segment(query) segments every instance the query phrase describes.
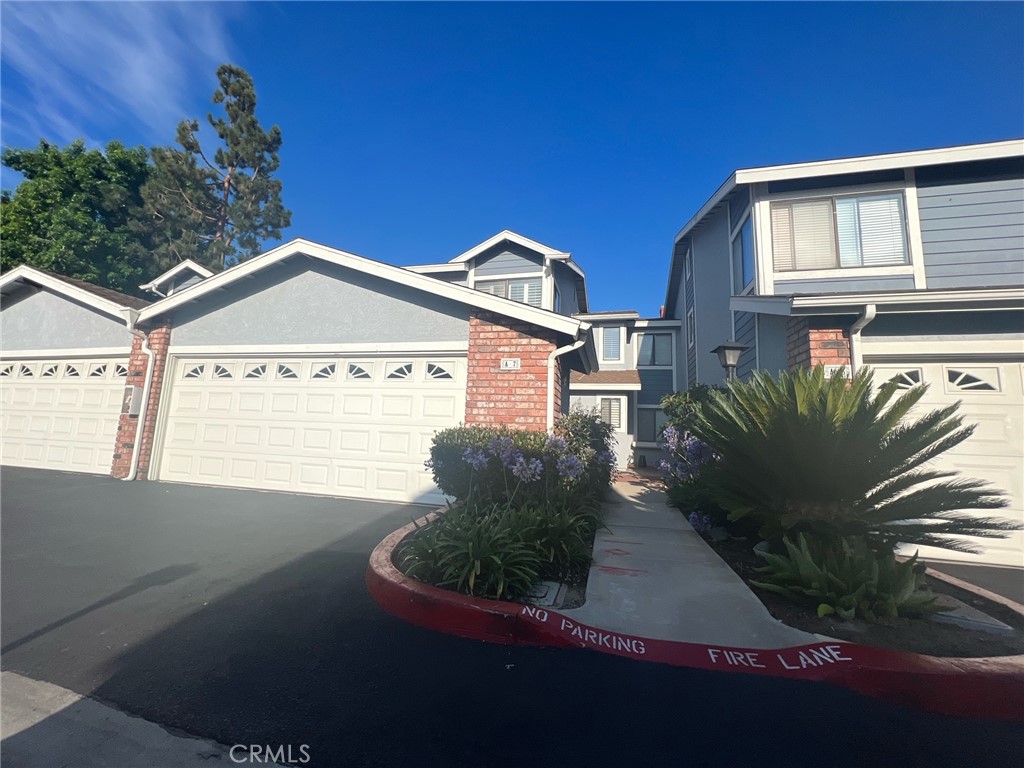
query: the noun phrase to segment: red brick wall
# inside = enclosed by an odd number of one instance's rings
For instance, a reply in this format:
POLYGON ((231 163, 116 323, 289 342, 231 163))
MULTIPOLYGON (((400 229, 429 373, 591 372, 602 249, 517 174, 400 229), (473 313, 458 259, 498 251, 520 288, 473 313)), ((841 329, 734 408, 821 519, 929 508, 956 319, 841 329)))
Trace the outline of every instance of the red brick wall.
MULTIPOLYGON (((154 371, 148 405, 146 410, 137 475, 141 479, 146 479, 153 450, 153 439, 167 359, 167 353, 170 336, 170 324, 151 329, 148 334, 149 344, 154 353, 154 371)), ((122 414, 119 418, 111 475, 117 478, 126 478, 130 470, 132 456, 137 436, 139 417, 122 414)), ((148 357, 142 350, 141 340, 137 336, 133 342, 126 385, 144 387, 148 357)))
POLYGON ((787 354, 789 368, 806 367, 813 367, 817 365, 850 365, 851 361, 848 329, 841 327, 836 321, 829 318, 790 318, 787 327, 787 354))
MULTIPOLYGON (((554 332, 494 313, 480 311, 472 314, 470 318, 466 415, 466 424, 505 425, 517 428, 544 431, 547 427, 547 404, 548 356, 556 347, 554 332), (520 358, 522 368, 512 371, 500 371, 501 358, 520 358)), ((555 410, 560 408, 560 379, 556 374, 555 410)))

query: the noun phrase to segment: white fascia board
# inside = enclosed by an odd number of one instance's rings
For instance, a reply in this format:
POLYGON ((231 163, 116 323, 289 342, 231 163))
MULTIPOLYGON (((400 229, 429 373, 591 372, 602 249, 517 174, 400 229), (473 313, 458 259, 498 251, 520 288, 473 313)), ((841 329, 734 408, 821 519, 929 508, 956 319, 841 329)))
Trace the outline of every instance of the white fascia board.
POLYGON ((573 317, 593 323, 598 324, 604 321, 635 321, 639 319, 639 313, 635 311, 627 311, 618 313, 575 313, 573 317))
POLYGON ((118 320, 125 320, 124 312, 128 307, 104 298, 47 274, 25 265, 21 265, 0 277, 0 290, 16 282, 26 282, 35 284, 91 307, 118 320))
POLYGON ((442 281, 398 267, 298 238, 202 281, 183 292, 177 292, 145 308, 139 315, 140 322, 145 322, 214 291, 228 288, 235 282, 292 257, 300 254, 420 290, 465 304, 527 322, 577 338, 581 331, 582 322, 566 316, 442 281))
POLYGON ((622 383, 618 384, 614 383, 599 384, 570 383, 570 392, 610 392, 633 391, 640 391, 643 386, 639 383, 622 383))
POLYGON ((737 184, 748 184, 813 177, 838 175, 944 164, 1018 157, 1024 156, 1024 138, 1005 141, 885 154, 854 157, 737 170, 734 175, 737 184))
POLYGON ((138 287, 143 290, 150 290, 163 284, 187 269, 192 271, 204 279, 211 277, 214 273, 207 268, 190 259, 186 259, 178 264, 174 267, 158 276, 148 283, 138 287))
POLYGON ((179 355, 194 355, 228 357, 236 357, 258 355, 285 355, 294 357, 336 355, 395 355, 436 356, 449 355, 464 356, 468 351, 468 342, 462 341, 453 342, 401 342, 325 344, 287 344, 230 346, 220 345, 170 345, 169 353, 179 355))
POLYGON ((682 324, 682 320, 674 319, 653 318, 637 320, 634 324, 636 328, 645 328, 649 327, 656 328, 681 328, 682 324))
MULTIPOLYGON (((975 303, 1024 302, 1024 288, 999 288, 1001 289, 892 292, 794 296, 791 299, 793 309, 822 308, 845 306, 859 306, 868 304, 909 306, 938 304, 975 303)), ((883 311, 882 305, 878 311, 883 311)))
POLYGON ((571 254, 557 250, 509 230, 504 230, 449 261, 453 264, 468 262, 490 248, 506 240, 520 245, 536 252, 545 257, 557 259, 570 259, 571 254))
POLYGON ((454 273, 459 272, 468 273, 468 266, 464 264, 442 263, 444 264, 437 264, 414 265, 403 267, 405 269, 420 274, 447 273, 454 273))
POLYGON ((131 346, 127 345, 123 347, 82 348, 65 348, 42 350, 33 349, 21 350, 0 350, 0 359, 7 361, 22 359, 54 359, 87 358, 129 356, 131 351, 131 346))

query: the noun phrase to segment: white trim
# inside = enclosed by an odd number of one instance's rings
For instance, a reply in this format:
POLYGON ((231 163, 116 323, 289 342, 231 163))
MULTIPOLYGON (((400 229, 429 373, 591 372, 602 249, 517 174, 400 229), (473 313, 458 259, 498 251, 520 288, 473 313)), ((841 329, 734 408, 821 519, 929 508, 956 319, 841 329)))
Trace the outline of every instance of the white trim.
POLYGON ((624 312, 604 313, 574 313, 572 316, 576 318, 593 322, 598 323, 602 321, 639 321, 639 313, 635 311, 622 311, 624 312))
POLYGON ((681 328, 683 321, 676 319, 659 319, 649 319, 639 320, 634 323, 635 328, 681 328))
POLYGON ((79 348, 66 348, 46 350, 31 349, 27 350, 16 350, 0 349, 0 359, 8 360, 56 358, 82 358, 109 357, 125 355, 130 357, 131 345, 123 347, 110 347, 85 349, 79 348))
POLYGON ((766 200, 769 204, 778 202, 782 203, 807 200, 824 200, 839 197, 856 197, 868 195, 902 193, 906 191, 906 179, 902 181, 896 181, 867 184, 850 184, 838 186, 817 188, 809 190, 798 190, 789 192, 766 195, 766 200))
POLYGON ((560 261, 570 259, 571 254, 557 250, 531 239, 506 229, 491 237, 450 260, 451 264, 468 262, 492 247, 506 241, 512 242, 548 257, 560 257, 560 261))
POLYGON ((771 240, 771 228, 770 201, 765 198, 763 186, 759 184, 751 186, 751 192, 753 203, 751 208, 754 219, 753 227, 755 240, 755 278, 756 292, 761 295, 769 295, 773 290, 773 250, 771 240))
POLYGON ((643 388, 641 383, 618 383, 592 384, 570 383, 570 392, 607 392, 612 393, 620 391, 639 391, 643 388))
POLYGON ((468 287, 475 287, 476 283, 502 280, 525 279, 539 279, 543 282, 551 279, 544 275, 543 267, 534 272, 509 273, 487 274, 483 274, 474 277, 473 283, 468 287))
POLYGON ((625 331, 625 326, 600 326, 601 330, 601 342, 598 351, 598 358, 599 362, 616 363, 625 363, 625 348, 626 344, 625 331), (609 330, 614 330, 618 331, 619 337, 619 356, 616 358, 611 358, 605 357, 604 351, 605 351, 604 339, 605 335, 609 330))
POLYGON ((431 274, 436 272, 453 273, 460 272, 464 273, 468 272, 468 267, 464 264, 441 263, 441 264, 412 265, 403 267, 405 269, 420 274, 431 274))
POLYGON ((851 375, 856 374, 863 365, 863 356, 861 346, 861 333, 865 327, 873 321, 877 315, 876 306, 872 304, 868 304, 864 308, 862 315, 851 325, 849 332, 849 340, 851 367, 851 375))
MULTIPOLYGON (((555 423, 554 407, 556 359, 561 356, 585 346, 588 338, 584 336, 567 345, 554 349, 548 356, 547 367, 546 430, 551 433, 555 423)), ((561 386, 565 379, 563 374, 563 378, 556 383, 561 386)), ((569 392, 562 392, 566 396, 571 396, 571 388, 569 392)))
POLYGON ((0 277, 0 290, 16 282, 23 281, 35 284, 67 297, 73 300, 91 307, 120 321, 125 321, 125 312, 130 308, 125 305, 109 300, 26 265, 21 265, 0 277))
MULTIPOLYGON (((893 312, 892 305, 911 307, 922 305, 968 303, 1009 303, 1024 302, 1024 288, 996 288, 981 290, 918 291, 835 294, 822 294, 779 296, 735 296, 730 299, 729 310, 777 315, 792 315, 794 309, 833 309, 839 307, 861 307, 871 304, 879 305, 879 312, 893 312)), ((946 309, 937 309, 933 311, 949 311, 946 309)), ((917 309, 913 311, 932 311, 917 309)))
POLYGON ((855 279, 859 277, 888 276, 913 275, 915 270, 914 266, 909 264, 900 264, 900 265, 869 267, 851 267, 809 270, 773 271, 773 283, 794 280, 828 279, 832 278, 855 279))
POLYGON ((915 169, 909 168, 905 170, 906 187, 904 193, 904 198, 907 232, 907 239, 910 261, 913 271, 916 289, 925 289, 927 285, 925 269, 925 260, 916 182, 916 176, 915 169))
MULTIPOLYGON (((686 350, 688 350, 696 347, 696 332, 695 323, 696 317, 695 308, 692 307, 687 310, 686 333, 686 350)), ((695 372, 695 380, 696 378, 696 370, 695 372)))
POLYGON ((211 277, 214 272, 190 259, 186 259, 147 283, 139 286, 141 290, 151 291, 174 277, 184 270, 189 269, 204 279, 211 277))
POLYGON ((482 309, 517 319, 575 337, 584 331, 579 320, 521 303, 483 293, 467 287, 455 285, 401 268, 375 261, 299 238, 232 267, 199 283, 188 290, 176 293, 149 306, 140 312, 139 321, 147 321, 216 290, 226 288, 233 283, 298 254, 324 261, 482 309))
POLYGON ((249 346, 241 345, 234 346, 216 345, 173 345, 169 347, 169 353, 181 356, 204 355, 239 356, 262 355, 359 355, 382 354, 394 355, 405 354, 465 354, 468 350, 468 342, 457 341, 453 342, 401 342, 379 343, 253 345, 249 346))

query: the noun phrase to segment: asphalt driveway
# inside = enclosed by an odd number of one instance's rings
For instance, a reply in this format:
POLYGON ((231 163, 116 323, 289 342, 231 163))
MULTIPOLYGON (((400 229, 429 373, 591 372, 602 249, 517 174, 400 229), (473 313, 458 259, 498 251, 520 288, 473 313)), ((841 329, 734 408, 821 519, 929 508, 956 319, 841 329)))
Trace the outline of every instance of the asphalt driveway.
POLYGON ((306 745, 314 766, 501 766, 898 765, 1012 765, 1019 757, 1024 729, 1014 724, 957 720, 912 712, 826 685, 666 667, 580 651, 499 647, 454 638, 405 625, 380 611, 366 593, 362 578, 369 553, 380 539, 423 509, 400 505, 195 487, 6 468, 0 476, 2 563, 2 668, 72 689, 162 725, 229 744, 306 745))

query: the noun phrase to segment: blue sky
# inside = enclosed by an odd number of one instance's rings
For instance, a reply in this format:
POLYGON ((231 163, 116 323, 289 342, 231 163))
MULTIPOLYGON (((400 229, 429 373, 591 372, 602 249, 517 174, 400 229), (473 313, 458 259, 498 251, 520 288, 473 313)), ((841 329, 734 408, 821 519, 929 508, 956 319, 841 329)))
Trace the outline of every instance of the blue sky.
MULTIPOLYGON (((300 236, 394 264, 445 261, 506 227, 572 254, 588 273, 593 309, 634 308, 653 316, 662 302, 673 235, 735 168, 1012 138, 1024 135, 1024 5, 1017 3, 700 4, 534 3, 511 4, 187 3, 4 3, 0 42, 3 145, 18 146, 83 137, 90 143, 171 144, 178 119, 208 112, 216 65, 228 60, 246 67, 255 79, 262 123, 281 125, 284 202, 295 213, 286 237, 300 236)), ((4 170, 3 186, 15 186, 18 176, 4 170)))

